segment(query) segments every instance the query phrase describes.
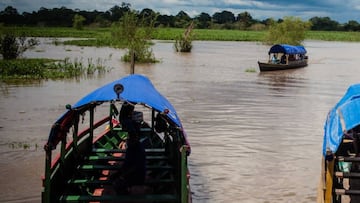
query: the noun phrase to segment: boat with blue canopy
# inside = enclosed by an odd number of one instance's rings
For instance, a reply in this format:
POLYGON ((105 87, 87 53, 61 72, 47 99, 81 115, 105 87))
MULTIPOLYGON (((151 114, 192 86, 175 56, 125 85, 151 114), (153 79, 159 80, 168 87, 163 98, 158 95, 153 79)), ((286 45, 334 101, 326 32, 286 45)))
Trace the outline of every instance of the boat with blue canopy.
POLYGON ((343 96, 339 101, 328 113, 324 127, 324 131, 322 155, 321 179, 318 192, 319 192, 318 199, 325 203, 360 202, 360 83, 358 84, 351 85, 343 96))
POLYGON ((258 61, 258 66, 259 64, 260 71, 267 71, 282 70, 298 68, 307 66, 308 62, 308 56, 305 54, 307 53, 306 49, 302 46, 296 46, 285 44, 276 44, 271 47, 268 52, 269 57, 267 62, 262 62, 258 61))
POLYGON ((190 175, 188 167, 188 157, 191 151, 187 136, 180 119, 173 105, 159 92, 155 88, 149 79, 143 75, 133 74, 100 87, 81 99, 73 105, 66 105, 66 110, 52 125, 48 139, 44 147, 46 155, 45 162, 45 173, 43 180, 42 202, 46 203, 59 202, 177 202, 186 203, 191 202, 191 193, 189 181, 190 175))

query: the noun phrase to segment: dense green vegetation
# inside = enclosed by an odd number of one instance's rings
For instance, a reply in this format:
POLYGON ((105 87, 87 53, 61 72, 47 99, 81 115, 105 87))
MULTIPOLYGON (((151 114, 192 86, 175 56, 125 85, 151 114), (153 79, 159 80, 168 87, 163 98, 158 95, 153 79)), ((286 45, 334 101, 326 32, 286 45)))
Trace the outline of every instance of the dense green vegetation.
MULTIPOLYGON (((110 27, 112 23, 116 22, 127 12, 131 10, 131 4, 123 2, 120 6, 116 5, 106 11, 86 11, 77 9, 73 10, 65 7, 57 8, 46 8, 42 7, 37 11, 33 11, 32 13, 24 12, 21 15, 16 8, 9 6, 0 12, 0 22, 7 26, 11 25, 24 26, 22 25, 30 26, 61 27, 73 27, 75 22, 80 23, 75 26, 83 25, 89 27, 110 27), (84 18, 82 19, 78 18, 74 19, 76 15, 84 18)), ((262 20, 254 19, 249 12, 245 11, 237 14, 225 10, 217 12, 211 15, 203 12, 193 18, 183 11, 179 11, 177 15, 164 15, 145 7, 143 10, 135 12, 140 16, 156 15, 157 19, 153 26, 158 27, 185 28, 193 21, 195 29, 221 29, 244 30, 265 30, 274 22, 280 23, 284 19, 277 19, 269 18, 262 20)), ((313 30, 338 31, 360 31, 360 25, 356 20, 350 20, 345 23, 340 23, 328 17, 320 17, 314 16, 308 20, 312 25, 310 29, 313 30)))
MULTIPOLYGON (((114 41, 111 36, 111 28, 84 28, 84 30, 77 30, 73 28, 61 27, 4 27, 5 30, 12 30, 20 35, 21 33, 25 33, 30 37, 50 37, 59 38, 63 37, 68 38, 92 38, 88 41, 84 41, 80 39, 76 39, 73 44, 77 45, 98 46, 111 46, 115 45, 114 41)), ((199 29, 193 29, 194 40, 213 41, 262 41, 268 31, 251 31, 229 30, 199 29)), ((305 39, 312 40, 339 41, 345 41, 360 42, 360 32, 330 31, 307 31, 305 35, 305 39)), ((174 40, 185 31, 181 28, 156 28, 152 36, 153 39, 164 40, 174 40)), ((71 42, 67 42, 65 43, 71 44, 71 42)))
POLYGON ((114 23, 111 31, 111 35, 115 41, 121 43, 127 49, 127 53, 122 57, 122 61, 131 62, 132 68, 133 68, 136 62, 145 63, 152 63, 157 62, 150 47, 150 42, 154 28, 153 23, 156 16, 145 16, 139 17, 134 11, 129 11, 122 17, 118 23, 114 23))
POLYGON ((360 32, 350 32, 332 31, 310 31, 306 33, 306 37, 305 38, 309 40, 315 40, 334 41, 341 41, 356 42, 360 42, 360 32))
POLYGON ((182 35, 181 35, 175 40, 174 47, 177 52, 191 52, 192 47, 193 35, 193 23, 189 25, 189 26, 182 35))
POLYGON ((91 76, 95 74, 104 74, 107 70, 107 69, 99 58, 95 64, 90 58, 86 64, 80 60, 75 59, 74 61, 70 61, 67 57, 66 59, 60 61, 51 59, 22 59, 4 60, 0 60, 0 79, 4 80, 15 79, 47 79, 70 78, 75 78, 85 76, 91 76))
POLYGON ((305 34, 308 29, 309 29, 311 25, 309 22, 305 22, 300 19, 301 18, 290 17, 286 17, 283 22, 279 23, 275 23, 271 25, 267 33, 266 34, 264 41, 265 43, 270 45, 275 44, 284 44, 301 45, 305 38, 305 34))

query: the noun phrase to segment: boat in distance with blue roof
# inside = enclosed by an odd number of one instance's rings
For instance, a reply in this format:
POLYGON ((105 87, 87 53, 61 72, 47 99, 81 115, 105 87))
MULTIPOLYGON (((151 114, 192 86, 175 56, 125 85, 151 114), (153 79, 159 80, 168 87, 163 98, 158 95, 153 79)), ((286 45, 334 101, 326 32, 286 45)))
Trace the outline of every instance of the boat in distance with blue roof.
POLYGON ((308 65, 308 56, 305 54, 307 53, 306 49, 302 46, 296 46, 285 44, 276 44, 271 47, 268 53, 269 58, 267 62, 262 62, 258 61, 259 68, 261 72, 266 71, 284 70, 304 67, 308 65))

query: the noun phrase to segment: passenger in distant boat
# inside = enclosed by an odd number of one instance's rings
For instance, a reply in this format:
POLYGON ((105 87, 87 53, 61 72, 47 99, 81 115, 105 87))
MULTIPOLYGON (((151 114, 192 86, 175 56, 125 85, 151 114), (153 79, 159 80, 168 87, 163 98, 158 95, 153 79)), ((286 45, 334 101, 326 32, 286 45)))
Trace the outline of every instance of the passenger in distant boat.
POLYGON ((293 61, 296 60, 295 55, 294 54, 290 54, 288 58, 289 61, 293 61))
POLYGON ((278 60, 276 55, 274 54, 273 53, 271 60, 271 62, 275 64, 278 63, 278 60))
POLYGON ((302 60, 304 59, 304 54, 300 54, 299 56, 301 61, 302 60))
POLYGON ((286 64, 286 56, 284 53, 281 58, 280 64, 281 63, 282 64, 286 64))

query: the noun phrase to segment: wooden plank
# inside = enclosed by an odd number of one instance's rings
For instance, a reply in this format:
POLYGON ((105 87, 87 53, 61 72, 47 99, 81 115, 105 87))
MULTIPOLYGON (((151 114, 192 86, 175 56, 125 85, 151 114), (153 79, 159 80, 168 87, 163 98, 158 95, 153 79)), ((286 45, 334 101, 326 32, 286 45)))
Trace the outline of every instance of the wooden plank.
MULTIPOLYGON (((126 150, 122 149, 114 149, 98 148, 94 148, 92 151, 92 152, 97 153, 126 153, 126 150)), ((157 152, 161 153, 166 151, 165 150, 164 148, 147 148, 149 149, 145 149, 145 152, 149 153, 150 152, 157 152)))
MULTIPOLYGON (((68 181, 68 184, 72 184, 89 185, 108 185, 112 183, 112 181, 108 179, 98 180, 79 179, 78 179, 73 179, 68 181)), ((175 180, 170 178, 168 179, 151 179, 145 180, 145 185, 156 184, 173 183, 174 181, 175 180)))
POLYGON ((339 161, 346 162, 360 162, 360 157, 345 157, 339 156, 341 157, 337 157, 338 162, 339 161))
POLYGON ((64 195, 60 197, 60 201, 67 202, 91 201, 107 201, 128 202, 176 202, 178 198, 174 195, 170 194, 148 194, 146 195, 105 195, 101 196, 85 195, 64 195))
POLYGON ((360 173, 350 172, 351 173, 345 172, 335 172, 335 176, 341 178, 360 178, 360 173))
MULTIPOLYGON (((118 170, 122 168, 122 165, 109 165, 91 164, 87 164, 85 165, 79 166, 78 169, 87 170, 118 170)), ((150 165, 146 166, 146 169, 149 170, 163 169, 165 170, 172 169, 172 166, 168 165, 163 165, 165 166, 159 165, 150 165)))
MULTIPOLYGON (((126 158, 123 156, 122 157, 116 156, 90 156, 85 160, 92 161, 122 161, 126 158)), ((166 160, 169 159, 165 156, 145 156, 146 160, 166 160)))
POLYGON ((353 190, 339 189, 335 189, 335 193, 338 195, 360 195, 360 190, 353 190))

